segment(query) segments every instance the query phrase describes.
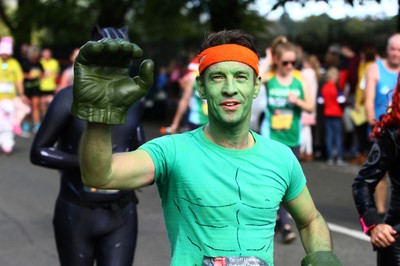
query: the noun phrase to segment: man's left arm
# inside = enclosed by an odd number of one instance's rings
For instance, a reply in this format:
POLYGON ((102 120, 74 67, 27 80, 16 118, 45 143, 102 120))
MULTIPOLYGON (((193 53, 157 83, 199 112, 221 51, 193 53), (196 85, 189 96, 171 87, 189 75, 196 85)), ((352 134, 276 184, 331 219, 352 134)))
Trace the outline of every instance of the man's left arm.
POLYGON ((311 265, 316 266, 320 265, 333 266, 338 266, 342 264, 333 252, 333 249, 331 235, 328 227, 324 219, 315 206, 307 187, 305 186, 302 192, 294 199, 288 202, 284 203, 284 206, 291 215, 294 220, 299 231, 304 249, 307 255, 303 259, 301 265, 311 265))

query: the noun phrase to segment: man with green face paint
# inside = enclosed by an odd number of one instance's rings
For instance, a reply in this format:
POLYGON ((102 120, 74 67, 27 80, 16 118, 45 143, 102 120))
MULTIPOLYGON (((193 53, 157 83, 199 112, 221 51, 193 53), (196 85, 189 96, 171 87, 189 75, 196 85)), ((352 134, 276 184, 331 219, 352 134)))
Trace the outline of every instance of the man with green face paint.
POLYGON ((331 235, 323 218, 315 207, 306 185, 306 180, 297 160, 289 148, 282 144, 262 137, 249 129, 252 100, 258 95, 260 80, 258 73, 258 58, 252 37, 238 30, 215 32, 206 38, 200 49, 198 87, 200 96, 207 100, 209 113, 209 123, 195 130, 181 134, 170 135, 151 140, 135 151, 116 154, 111 154, 111 125, 124 122, 127 108, 145 94, 153 82, 153 62, 146 59, 141 65, 139 75, 131 80, 126 69, 130 59, 140 56, 143 52, 136 45, 122 41, 108 39, 97 42, 90 42, 82 47, 75 63, 74 100, 72 110, 75 116, 88 121, 81 148, 81 166, 83 182, 90 186, 105 189, 135 189, 156 183, 160 194, 171 251, 171 265, 273 265, 274 231, 277 210, 282 202, 294 219, 301 236, 306 255, 301 265, 342 265, 332 251, 331 235))

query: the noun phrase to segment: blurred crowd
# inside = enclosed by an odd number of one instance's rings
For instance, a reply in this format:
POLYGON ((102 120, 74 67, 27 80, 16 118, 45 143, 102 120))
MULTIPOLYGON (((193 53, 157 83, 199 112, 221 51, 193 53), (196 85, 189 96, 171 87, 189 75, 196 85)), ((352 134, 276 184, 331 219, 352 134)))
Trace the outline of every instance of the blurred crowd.
MULTIPOLYGON (((373 127, 380 116, 386 113, 391 99, 390 93, 395 89, 400 69, 400 33, 389 37, 385 54, 379 54, 376 48, 369 44, 357 49, 347 43, 333 44, 329 47, 324 55, 318 55, 310 51, 305 51, 300 45, 293 43, 284 36, 277 36, 266 48, 259 62, 259 80, 262 84, 260 94, 253 101, 250 123, 250 128, 262 136, 282 143, 290 147, 295 156, 301 161, 325 160, 327 164, 341 167, 350 163, 360 165, 364 164, 372 143, 369 136, 373 127)), ((41 153, 42 149, 50 149, 54 153, 53 144, 59 131, 54 130, 54 136, 48 133, 49 146, 39 144, 44 131, 48 132, 55 128, 54 121, 58 121, 60 128, 68 128, 72 131, 62 131, 66 153, 73 147, 77 156, 80 136, 84 127, 74 128, 69 107, 72 101, 73 63, 79 51, 78 47, 71 52, 68 66, 61 68, 59 60, 53 57, 51 48, 22 43, 17 56, 13 57, 14 45, 12 37, 6 36, 0 39, 0 149, 6 155, 12 154, 15 143, 15 136, 27 137, 37 134, 33 146, 37 148, 37 154, 52 154, 48 151, 41 153), (53 105, 64 100, 64 104, 56 105, 64 108, 64 121, 61 121, 62 108, 56 109, 53 105), (45 117, 47 110, 52 116, 45 117), (63 90, 53 101, 54 96, 63 90), (66 144, 70 142, 76 145, 66 144)), ((183 59, 172 60, 167 66, 161 66, 157 69, 154 85, 144 99, 145 114, 169 124, 159 130, 161 134, 173 134, 197 128, 208 123, 208 110, 206 101, 198 95, 196 81, 199 65, 196 53, 190 53, 183 59)), ((281 207, 277 214, 276 230, 280 235, 283 243, 289 244, 297 237, 293 230, 285 209, 281 207)), ((384 179, 381 190, 377 188, 377 213, 382 216, 385 212, 386 188, 384 179)), ((80 207, 105 208, 104 201, 97 205, 90 205, 83 199, 80 207)), ((132 200, 131 195, 124 195, 123 201, 117 201, 119 209, 132 200)), ((141 128, 138 116, 142 113, 134 109, 135 122, 133 128, 141 128)), ((124 133, 127 140, 132 140, 131 135, 135 130, 130 129, 124 133)), ((35 163, 48 167, 43 158, 39 156, 35 163)), ((78 159, 74 158, 71 169, 79 169, 78 159)), ((88 187, 90 193, 111 193, 88 187)), ((109 28, 98 30, 109 35, 109 28)), ((115 205, 106 203, 108 209, 114 209, 115 205)), ((133 148, 130 142, 123 149, 133 148)), ((141 135, 137 138, 144 141, 141 135)), ((78 187, 83 185, 78 182, 78 187)), ((52 156, 60 158, 64 156, 52 156)))
MULTIPOLYGON (((305 51, 300 45, 292 44, 295 49, 293 62, 285 67, 303 82, 304 89, 310 97, 312 109, 303 111, 301 115, 301 126, 299 159, 303 161, 326 160, 328 164, 344 165, 347 163, 362 164, 370 145, 369 134, 373 121, 368 122, 365 105, 365 90, 366 82, 365 77, 368 66, 386 56, 385 52, 379 54, 375 46, 368 44, 356 49, 347 43, 334 43, 329 47, 324 55, 318 55, 310 51, 305 51)), ((188 118, 192 105, 190 101, 186 101, 186 116, 179 120, 179 130, 174 122, 175 112, 182 98, 186 98, 185 88, 181 84, 190 68, 193 57, 188 55, 185 65, 183 60, 173 60, 169 66, 161 67, 157 76, 155 86, 151 93, 151 99, 164 99, 166 112, 161 112, 171 127, 163 128, 163 133, 173 133, 190 129, 188 118)), ((260 58, 260 70, 263 80, 263 89, 254 101, 251 123, 251 128, 258 133, 261 129, 261 124, 266 112, 267 107, 265 85, 272 74, 274 67, 278 68, 273 50, 278 50, 276 42, 284 36, 278 36, 274 42, 266 48, 265 56, 260 58)))
POLYGON ((0 62, 1 66, 0 77, 0 115, 1 119, 0 128, 0 145, 1 149, 4 154, 11 154, 15 143, 15 134, 26 138, 37 132, 49 105, 53 99, 54 95, 60 90, 71 84, 73 80, 73 71, 72 67, 73 61, 79 50, 76 48, 71 54, 69 65, 65 68, 61 68, 59 61, 53 57, 52 50, 46 47, 42 48, 36 45, 24 43, 19 47, 19 53, 14 57, 14 42, 12 37, 5 36, 0 39, 0 62))
MULTIPOLYGON (((293 64, 289 64, 289 70, 301 78, 313 107, 311 111, 304 109, 301 115, 300 160, 308 161, 316 159, 325 159, 332 165, 334 156, 338 159, 338 164, 345 164, 346 160, 356 164, 362 164, 369 147, 368 132, 369 126, 365 108, 365 75, 368 65, 381 58, 374 46, 369 45, 356 49, 347 44, 332 44, 323 56, 303 50, 301 46, 294 44, 296 49, 293 64), (337 101, 339 95, 338 108, 330 107, 332 96, 337 101)), ((68 66, 61 68, 58 60, 54 58, 51 49, 23 43, 20 47, 17 56, 13 56, 13 38, 6 36, 0 40, 0 61, 2 68, 0 75, 0 117, 5 123, 1 123, 0 143, 3 153, 10 154, 15 143, 14 136, 19 135, 24 137, 37 132, 49 104, 57 92, 71 84, 73 80, 73 61, 79 50, 75 48, 71 53, 68 66)), ((173 133, 190 128, 188 119, 190 111, 193 107, 193 101, 189 99, 193 94, 192 85, 185 85, 188 89, 184 88, 183 81, 187 73, 192 71, 194 56, 191 52, 187 57, 171 60, 169 65, 158 67, 155 84, 146 97, 146 109, 145 116, 163 120, 172 125, 173 133), (180 112, 178 120, 176 112, 180 112)), ((260 96, 254 101, 251 128, 259 133, 261 124, 266 112, 265 91, 261 91, 260 96)), ((284 36, 279 36, 267 47, 265 56, 260 59, 261 76, 266 83, 269 73, 274 66, 273 51, 276 40, 284 36)))

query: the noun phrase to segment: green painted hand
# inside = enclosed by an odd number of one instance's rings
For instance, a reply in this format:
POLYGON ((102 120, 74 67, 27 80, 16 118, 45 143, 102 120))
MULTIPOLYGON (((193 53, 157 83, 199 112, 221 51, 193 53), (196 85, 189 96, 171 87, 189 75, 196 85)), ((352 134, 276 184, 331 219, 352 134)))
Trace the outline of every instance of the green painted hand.
POLYGON ((74 64, 74 84, 73 95, 72 114, 78 118, 91 122, 111 124, 121 124, 125 123, 129 107, 145 95, 153 83, 153 61, 148 59, 142 62, 138 76, 131 78, 129 76, 129 65, 131 60, 141 56, 143 52, 137 45, 121 39, 112 39, 106 38, 99 41, 90 41, 82 46, 74 64))

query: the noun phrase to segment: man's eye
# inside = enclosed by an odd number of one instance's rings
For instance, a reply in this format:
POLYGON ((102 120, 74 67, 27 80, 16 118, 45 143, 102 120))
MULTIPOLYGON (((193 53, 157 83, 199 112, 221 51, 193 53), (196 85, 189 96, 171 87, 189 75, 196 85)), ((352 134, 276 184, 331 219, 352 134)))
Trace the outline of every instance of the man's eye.
POLYGON ((236 76, 236 79, 242 81, 243 81, 247 80, 247 76, 243 75, 240 75, 236 76))
POLYGON ((223 76, 221 75, 216 75, 212 77, 212 80, 215 81, 219 81, 223 80, 223 76))

